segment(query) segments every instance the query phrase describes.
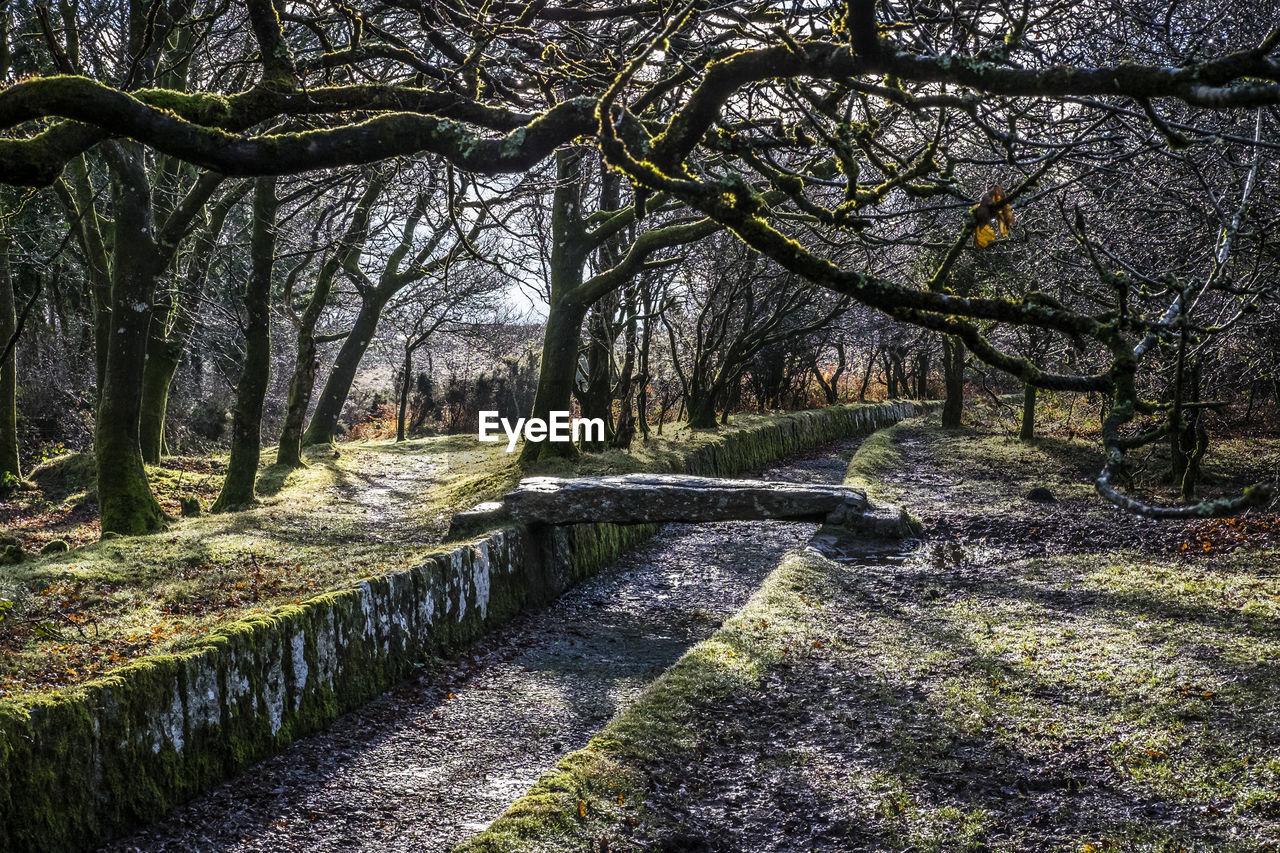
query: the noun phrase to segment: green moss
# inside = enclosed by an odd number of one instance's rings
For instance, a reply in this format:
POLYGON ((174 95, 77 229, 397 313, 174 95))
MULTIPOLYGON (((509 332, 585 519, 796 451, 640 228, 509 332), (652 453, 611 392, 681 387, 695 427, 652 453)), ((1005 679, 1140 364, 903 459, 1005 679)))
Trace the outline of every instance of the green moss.
POLYGON ((96 471, 92 455, 87 453, 64 453, 32 470, 28 478, 39 488, 45 500, 55 503, 76 503, 92 498, 96 488, 96 471))
POLYGON ((882 474, 895 468, 901 462, 901 456, 896 443, 903 425, 898 424, 876 432, 867 437, 859 447, 846 473, 845 484, 865 489, 874 501, 884 489, 878 485, 882 474))
POLYGON ((226 97, 215 94, 201 93, 196 94, 164 89, 152 89, 137 93, 137 97, 144 102, 158 109, 167 110, 193 123, 208 126, 217 126, 226 124, 232 117, 231 103, 226 97))

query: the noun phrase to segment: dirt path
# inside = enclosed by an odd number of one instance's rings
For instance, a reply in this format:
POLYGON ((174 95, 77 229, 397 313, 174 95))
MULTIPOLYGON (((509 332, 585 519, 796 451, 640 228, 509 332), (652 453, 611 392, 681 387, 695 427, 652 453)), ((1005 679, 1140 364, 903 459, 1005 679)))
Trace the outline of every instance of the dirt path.
MULTIPOLYGON (((526 615, 474 648, 471 653, 337 721, 328 732, 301 742, 178 811, 145 832, 107 848, 113 851, 443 851, 484 827, 565 754, 579 748, 650 681, 741 606, 787 550, 801 546, 816 528, 810 523, 745 522, 697 526, 669 525, 655 538, 541 612, 526 615)), ((769 477, 839 483, 859 440, 848 440, 789 460, 764 472, 769 477)))
POLYGON ((357 451, 350 460, 345 460, 336 482, 330 489, 334 499, 323 501, 323 506, 342 507, 357 527, 362 538, 376 542, 414 544, 427 544, 439 541, 443 530, 438 526, 424 526, 416 511, 448 466, 447 458, 437 454, 394 453, 380 446, 376 451, 369 450, 357 451))

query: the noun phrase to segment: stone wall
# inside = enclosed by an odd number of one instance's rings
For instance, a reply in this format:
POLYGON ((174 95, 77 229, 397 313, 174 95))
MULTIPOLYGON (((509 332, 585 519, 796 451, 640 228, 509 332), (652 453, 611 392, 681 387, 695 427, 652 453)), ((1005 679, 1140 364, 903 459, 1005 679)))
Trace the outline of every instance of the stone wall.
MULTIPOLYGON (((512 527, 428 557, 418 565, 225 626, 181 654, 149 656, 85 685, 49 694, 0 702, 0 851, 84 850, 162 816, 167 810, 334 720, 406 678, 424 658, 456 650, 524 609, 546 603, 654 532, 650 526, 583 525, 558 528, 536 539, 526 530, 512 527)), ((685 473, 724 477, 762 466, 775 459, 839 438, 877 429, 920 412, 921 404, 890 403, 789 413, 726 435, 688 456, 685 473)))

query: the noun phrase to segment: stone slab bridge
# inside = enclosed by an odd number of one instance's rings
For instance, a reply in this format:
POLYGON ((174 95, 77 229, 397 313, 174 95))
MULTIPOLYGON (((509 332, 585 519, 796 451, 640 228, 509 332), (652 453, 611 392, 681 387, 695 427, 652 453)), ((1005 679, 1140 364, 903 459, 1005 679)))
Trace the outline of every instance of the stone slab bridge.
POLYGON ((769 519, 817 522, 844 533, 877 538, 902 538, 921 535, 919 524, 906 513, 890 505, 873 506, 861 489, 845 486, 738 479, 722 479, 670 474, 632 474, 615 476, 575 478, 536 477, 524 479, 499 502, 488 502, 453 517, 450 529, 451 537, 469 530, 513 522, 536 526, 603 522, 628 525, 673 522, 689 523, 769 519))

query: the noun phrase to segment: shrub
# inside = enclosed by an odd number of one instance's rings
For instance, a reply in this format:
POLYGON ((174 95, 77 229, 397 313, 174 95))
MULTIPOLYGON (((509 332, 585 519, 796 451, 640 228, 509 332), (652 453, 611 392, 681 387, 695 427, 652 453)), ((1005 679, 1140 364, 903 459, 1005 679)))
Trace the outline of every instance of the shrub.
POLYGON ((189 420, 189 428, 195 434, 210 441, 218 441, 224 433, 226 428, 228 417, 227 405, 225 400, 220 398, 210 398, 197 402, 192 408, 189 420))

